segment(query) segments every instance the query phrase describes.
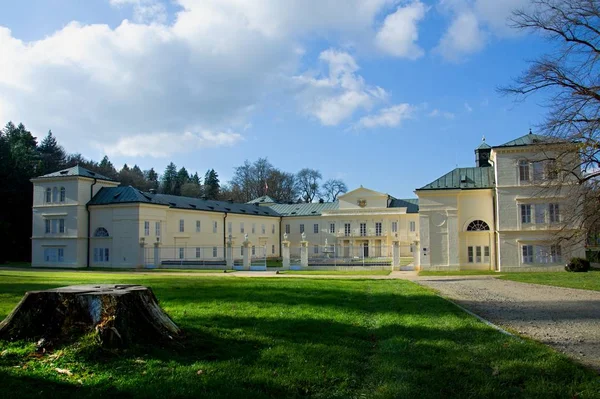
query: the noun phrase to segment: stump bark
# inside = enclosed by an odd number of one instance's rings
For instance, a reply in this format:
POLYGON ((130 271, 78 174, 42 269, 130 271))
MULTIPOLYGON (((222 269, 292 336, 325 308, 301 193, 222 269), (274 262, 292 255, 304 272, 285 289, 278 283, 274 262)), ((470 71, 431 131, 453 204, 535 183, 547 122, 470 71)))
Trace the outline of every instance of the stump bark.
POLYGON ((100 344, 106 347, 122 347, 137 343, 156 343, 173 340, 181 335, 180 329, 160 307, 156 298, 151 289, 140 285, 78 285, 47 290, 27 292, 15 309, 0 324, 0 339, 9 340, 30 339, 39 340, 39 346, 49 346, 61 342, 73 340, 85 334, 94 333, 100 344))

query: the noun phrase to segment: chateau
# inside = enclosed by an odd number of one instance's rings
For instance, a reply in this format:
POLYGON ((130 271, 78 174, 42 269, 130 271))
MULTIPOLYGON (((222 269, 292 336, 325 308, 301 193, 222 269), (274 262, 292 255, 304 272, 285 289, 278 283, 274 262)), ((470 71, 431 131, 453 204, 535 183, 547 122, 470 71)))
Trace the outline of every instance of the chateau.
POLYGON ((306 245, 311 258, 379 259, 383 263, 392 256, 394 248, 418 270, 476 269, 505 271, 546 270, 562 270, 563 260, 573 256, 584 256, 584 245, 573 245, 563 249, 556 239, 557 232, 565 230, 562 220, 565 198, 560 189, 552 196, 540 194, 540 181, 558 180, 546 163, 536 149, 545 137, 530 133, 504 144, 493 147, 484 142, 475 150, 476 166, 456 169, 414 191, 419 198, 399 199, 387 194, 361 187, 342 195, 334 202, 299 204, 281 204, 266 196, 242 204, 144 192, 131 187, 120 187, 118 182, 78 166, 32 179, 34 185, 32 251, 32 266, 58 267, 156 267, 173 264, 225 266, 228 256, 239 260, 244 254, 244 246, 255 257, 280 258, 284 241, 291 249, 306 245))

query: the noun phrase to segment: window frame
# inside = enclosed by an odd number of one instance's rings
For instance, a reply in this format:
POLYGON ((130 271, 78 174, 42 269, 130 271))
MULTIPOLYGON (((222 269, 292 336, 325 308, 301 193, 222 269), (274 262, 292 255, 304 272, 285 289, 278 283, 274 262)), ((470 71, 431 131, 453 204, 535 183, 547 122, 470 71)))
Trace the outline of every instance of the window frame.
POLYGON ((144 236, 150 236, 150 221, 144 221, 144 236))
POLYGON ((520 204, 520 216, 521 224, 530 224, 532 223, 531 214, 531 204, 520 204))
POLYGON ((335 223, 330 223, 329 229, 329 233, 331 234, 335 234, 335 223))
POLYGON ((179 231, 180 233, 184 233, 185 231, 185 221, 184 219, 180 219, 179 222, 179 231))
POLYGON ((416 222, 414 221, 409 221, 409 231, 412 232, 416 232, 416 222))
POLYGON ((66 189, 65 187, 61 187, 59 193, 59 202, 64 203, 66 200, 66 189))
POLYGON ((531 182, 530 169, 530 165, 529 161, 523 159, 518 161, 517 166, 518 164, 518 170, 517 175, 519 183, 529 183, 531 182))
POLYGON ((314 234, 318 234, 319 232, 319 225, 320 224, 316 223, 313 226, 313 232, 314 234))

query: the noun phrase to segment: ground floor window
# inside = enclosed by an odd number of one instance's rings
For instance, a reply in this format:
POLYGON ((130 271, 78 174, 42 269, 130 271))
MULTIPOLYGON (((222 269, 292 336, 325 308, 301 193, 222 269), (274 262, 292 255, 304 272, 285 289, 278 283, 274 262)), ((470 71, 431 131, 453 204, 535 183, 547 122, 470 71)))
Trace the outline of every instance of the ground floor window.
POLYGON ((314 254, 318 254, 319 253, 319 249, 318 245, 314 245, 314 251, 313 249, 314 254))
POLYGON ((272 245, 272 254, 275 254, 275 245, 272 245))
POLYGON ((217 257, 217 247, 213 247, 213 257, 217 257))
POLYGON ((524 264, 533 263, 533 258, 534 260, 533 253, 533 246, 531 245, 523 245, 522 248, 522 261, 524 264))
POLYGON ((54 263, 64 262, 64 248, 45 248, 44 251, 44 260, 45 262, 54 263))
POLYGON ((185 255, 185 248, 179 248, 179 259, 184 259, 185 255))
POLYGON ((102 263, 109 262, 109 249, 107 248, 94 248, 94 262, 98 263, 102 263))
POLYGON ((490 246, 468 246, 467 251, 468 263, 490 263, 490 246))
POLYGON ((256 253, 255 247, 253 244, 252 249, 252 255, 255 255, 256 253))
POLYGON ((196 258, 201 258, 201 249, 202 248, 198 247, 196 249, 196 258))
POLYGON ((523 253, 522 263, 526 264, 531 263, 541 264, 558 263, 562 262, 562 250, 560 245, 522 245, 522 255, 523 253))

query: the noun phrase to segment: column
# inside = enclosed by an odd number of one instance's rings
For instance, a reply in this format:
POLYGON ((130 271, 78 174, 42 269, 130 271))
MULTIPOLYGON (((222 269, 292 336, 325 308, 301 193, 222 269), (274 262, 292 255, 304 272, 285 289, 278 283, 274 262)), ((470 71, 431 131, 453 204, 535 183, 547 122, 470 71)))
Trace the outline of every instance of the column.
POLYGON ((301 267, 305 268, 308 267, 308 241, 301 241, 300 253, 301 257, 301 267))
POLYGON ((228 241, 225 249, 226 253, 225 255, 226 257, 226 263, 227 269, 233 269, 234 262, 233 261, 233 249, 232 242, 228 241))
POLYGON ((250 270, 251 258, 251 245, 250 241, 246 240, 243 243, 244 249, 243 262, 243 266, 244 270, 250 270))
POLYGON ((283 241, 282 244, 282 269, 287 271, 290 267, 290 242, 288 241, 283 241))
POLYGON ((399 241, 393 241, 393 246, 392 250, 393 254, 392 259, 393 257, 392 264, 392 270, 393 270, 400 267, 400 250, 399 241))

